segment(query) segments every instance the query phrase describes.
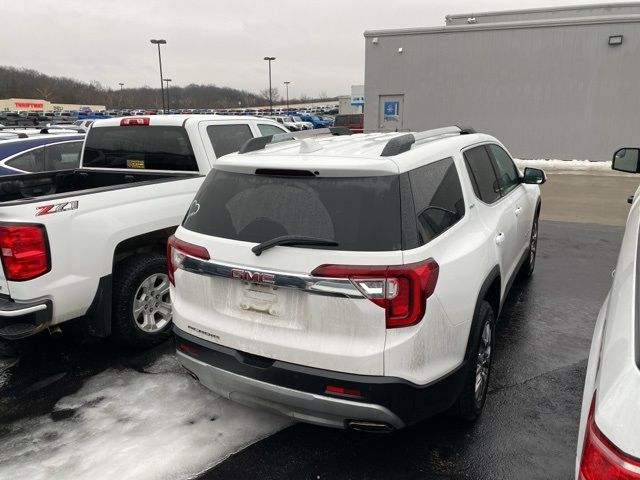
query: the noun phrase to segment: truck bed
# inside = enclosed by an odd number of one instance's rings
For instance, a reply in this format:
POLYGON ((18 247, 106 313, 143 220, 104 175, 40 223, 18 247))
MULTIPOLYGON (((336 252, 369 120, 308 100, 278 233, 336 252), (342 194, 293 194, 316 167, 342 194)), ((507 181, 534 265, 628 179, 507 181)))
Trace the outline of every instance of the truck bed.
POLYGON ((118 171, 105 171, 86 169, 76 169, 59 171, 30 174, 13 175, 0 177, 0 204, 25 203, 74 195, 83 195, 96 192, 170 181, 198 176, 198 172, 154 172, 118 171))

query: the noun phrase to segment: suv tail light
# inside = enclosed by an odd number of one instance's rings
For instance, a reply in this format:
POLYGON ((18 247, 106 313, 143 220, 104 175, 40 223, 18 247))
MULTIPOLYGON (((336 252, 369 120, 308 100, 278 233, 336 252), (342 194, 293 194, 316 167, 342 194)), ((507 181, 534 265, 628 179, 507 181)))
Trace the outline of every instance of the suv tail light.
POLYGON ((364 296, 377 305, 385 309, 387 328, 405 327, 413 325, 421 321, 426 309, 426 300, 434 292, 437 282, 439 271, 439 267, 436 261, 431 259, 421 262, 412 264, 396 266, 362 266, 340 265, 322 265, 313 270, 311 275, 319 277, 338 278, 348 278, 364 296))
POLYGON ((126 117, 121 120, 120 125, 121 126, 142 126, 149 125, 150 121, 150 117, 126 117))
POLYGON ((49 255, 46 238, 46 232, 44 226, 38 225, 2 225, 0 229, 0 253, 6 279, 12 281, 24 281, 33 279, 49 271, 50 267, 49 255))
POLYGON ((191 256, 205 260, 209 260, 210 256, 206 248, 189 243, 181 240, 172 235, 168 240, 167 247, 167 252, 168 274, 170 282, 175 285, 175 279, 174 274, 186 256, 191 256))
POLYGON ((579 480, 613 479, 622 480, 635 480, 640 479, 640 460, 629 456, 622 452, 605 437, 595 423, 595 393, 590 408, 586 427, 584 443, 580 464, 579 475, 579 480))

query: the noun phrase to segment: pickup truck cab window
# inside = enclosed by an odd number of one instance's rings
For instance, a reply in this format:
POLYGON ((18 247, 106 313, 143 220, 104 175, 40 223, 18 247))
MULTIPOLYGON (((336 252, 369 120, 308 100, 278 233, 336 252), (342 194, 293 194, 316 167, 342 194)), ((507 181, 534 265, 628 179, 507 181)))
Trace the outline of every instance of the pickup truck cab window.
POLYGON ((158 125, 151 128, 143 126, 110 126, 92 129, 92 133, 87 137, 83 159, 83 167, 100 168, 182 171, 198 171, 198 166, 185 129, 177 126, 162 126, 158 125))
POLYGON ((485 145, 482 145, 465 151, 464 154, 465 161, 472 183, 476 196, 485 203, 490 204, 494 203, 501 197, 497 174, 494 167, 485 145))
POLYGON ((520 180, 518 171, 512 159, 509 155, 503 148, 496 144, 488 144, 487 148, 494 162, 498 178, 498 183, 503 196, 507 194, 519 185, 520 180))
POLYGON ((224 124, 222 125, 208 125, 207 132, 217 158, 227 154, 238 151, 243 144, 248 140, 253 138, 249 124, 224 124))

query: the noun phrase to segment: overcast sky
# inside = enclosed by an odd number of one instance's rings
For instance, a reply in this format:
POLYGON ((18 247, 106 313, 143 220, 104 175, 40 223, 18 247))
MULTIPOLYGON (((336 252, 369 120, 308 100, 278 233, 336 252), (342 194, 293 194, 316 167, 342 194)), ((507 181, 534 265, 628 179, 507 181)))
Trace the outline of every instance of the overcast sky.
POLYGON ((159 84, 157 49, 148 42, 152 38, 167 39, 162 52, 165 78, 173 78, 173 85, 197 83, 234 87, 256 92, 266 87, 268 80, 265 55, 278 57, 273 64, 273 85, 281 87, 284 80, 291 81, 290 94, 294 98, 302 94, 315 96, 324 91, 330 95, 349 94, 351 85, 364 83, 364 31, 369 29, 436 26, 444 26, 444 14, 594 3, 588 0, 449 0, 158 0, 0 0, 0 64, 34 69, 52 75, 66 76, 86 81, 96 80, 115 89, 121 81, 128 87, 159 84))

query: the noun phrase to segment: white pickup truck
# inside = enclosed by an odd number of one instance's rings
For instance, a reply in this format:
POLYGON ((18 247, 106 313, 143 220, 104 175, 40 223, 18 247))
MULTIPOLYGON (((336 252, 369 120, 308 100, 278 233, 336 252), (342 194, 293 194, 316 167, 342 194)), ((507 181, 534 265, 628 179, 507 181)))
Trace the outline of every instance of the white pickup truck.
POLYGON ((246 140, 256 137, 287 132, 274 121, 252 117, 184 116, 126 117, 95 122, 86 136, 79 169, 3 177, 0 183, 0 338, 13 339, 25 337, 74 319, 82 319, 89 334, 104 337, 113 333, 130 346, 146 348, 169 335, 172 315, 165 257, 166 240, 181 222, 204 178, 218 157, 238 150, 246 140))

